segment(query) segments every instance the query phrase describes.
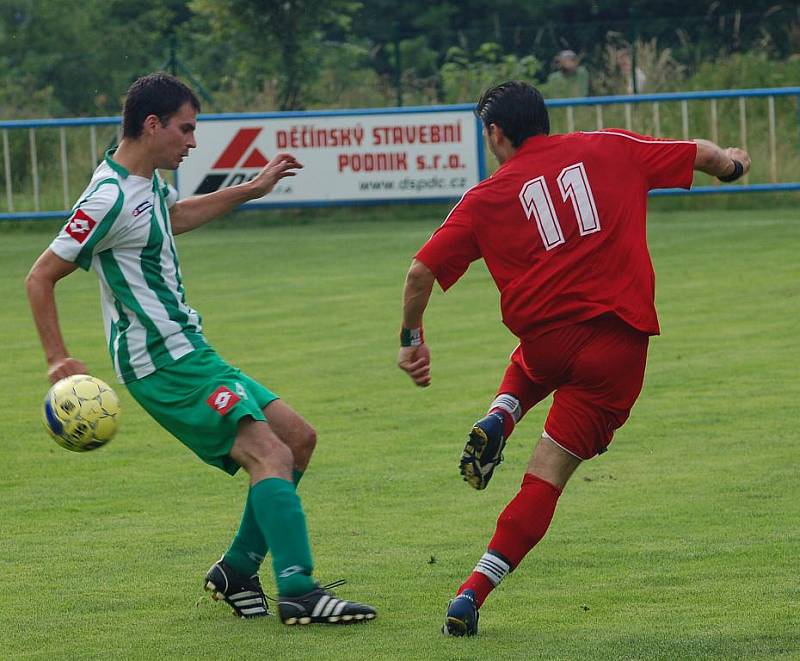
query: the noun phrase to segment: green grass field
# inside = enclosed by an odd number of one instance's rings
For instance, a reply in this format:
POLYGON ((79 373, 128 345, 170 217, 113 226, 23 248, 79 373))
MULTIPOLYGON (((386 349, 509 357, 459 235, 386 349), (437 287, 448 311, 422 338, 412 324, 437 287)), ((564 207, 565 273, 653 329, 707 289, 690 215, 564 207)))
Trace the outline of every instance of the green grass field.
MULTIPOLYGON (((321 441, 301 488, 320 580, 348 579, 339 595, 376 604, 380 618, 363 626, 287 628, 276 620, 239 621, 201 591, 203 573, 225 548, 238 523, 247 482, 207 467, 150 420, 121 387, 123 429, 107 448, 82 456, 58 448, 41 429, 39 406, 47 387, 43 358, 24 297, 23 276, 50 239, 49 227, 0 229, 2 320, 0 530, 0 658, 188 659, 749 659, 800 658, 798 367, 797 329, 800 289, 798 213, 796 209, 652 214, 649 225, 663 335, 652 342, 644 394, 607 454, 581 467, 561 499, 550 533, 485 605, 477 639, 447 639, 439 631, 446 601, 483 552, 499 512, 515 492, 547 409, 546 402, 527 416, 509 443, 505 463, 486 492, 473 492, 459 478, 456 465, 465 433, 490 402, 515 341, 500 323, 497 294, 485 268, 477 264, 449 294, 434 293, 425 330, 433 355, 433 387, 419 390, 395 366, 402 282, 412 254, 441 221, 438 211, 421 206, 413 212, 363 214, 355 221, 271 225, 248 214, 177 239, 189 300, 203 313, 207 335, 222 355, 274 389, 316 426, 321 441)), ((59 286, 59 306, 68 346, 96 375, 114 383, 103 337, 95 276, 78 272, 59 286)), ((268 571, 264 588, 274 592, 268 571)))

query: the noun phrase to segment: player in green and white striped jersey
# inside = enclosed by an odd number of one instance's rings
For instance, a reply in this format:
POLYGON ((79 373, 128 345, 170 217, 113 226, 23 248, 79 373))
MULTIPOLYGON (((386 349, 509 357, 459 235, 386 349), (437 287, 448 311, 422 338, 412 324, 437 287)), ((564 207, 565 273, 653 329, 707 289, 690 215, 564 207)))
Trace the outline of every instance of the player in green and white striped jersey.
POLYGON ((176 193, 160 176, 157 169, 176 169, 195 144, 194 134, 200 105, 192 91, 171 75, 159 73, 139 78, 128 91, 123 116, 123 138, 117 150, 107 153, 58 236, 37 260, 26 281, 32 311, 45 352, 52 383, 71 374, 88 373, 84 364, 68 354, 58 323, 54 291, 56 283, 80 267, 98 273, 107 342, 117 375, 147 412, 203 460, 233 475, 241 466, 250 474, 250 488, 239 530, 226 554, 206 573, 205 585, 216 598, 223 599, 243 618, 269 614, 258 576, 259 567, 269 549, 279 593, 278 610, 284 623, 351 622, 375 618, 374 608, 336 598, 312 578, 313 565, 303 511, 295 487, 307 466, 316 442, 316 432, 303 418, 261 384, 223 361, 204 340, 200 315, 187 304, 173 236, 195 228, 249 200, 266 196, 283 177, 293 176, 301 165, 290 154, 277 154, 250 182, 180 201, 176 193))
POLYGON ((122 382, 135 381, 207 344, 202 335, 199 315, 186 304, 170 223, 169 210, 177 201, 177 192, 164 182, 157 171, 149 178, 133 174, 115 160, 109 150, 68 221, 51 245, 49 250, 64 260, 95 271, 100 279, 103 316, 111 354, 118 377, 122 382))

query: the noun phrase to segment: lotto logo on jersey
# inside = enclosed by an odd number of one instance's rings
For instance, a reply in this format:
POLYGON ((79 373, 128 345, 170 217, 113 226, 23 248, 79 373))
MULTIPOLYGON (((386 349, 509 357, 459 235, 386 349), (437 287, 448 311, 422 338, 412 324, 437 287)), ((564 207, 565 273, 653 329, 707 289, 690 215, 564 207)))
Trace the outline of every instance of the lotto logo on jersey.
POLYGON ((79 208, 68 221, 66 227, 66 232, 79 243, 83 243, 97 223, 97 222, 79 208))
POLYGON ((232 409, 234 405, 240 401, 240 397, 228 388, 224 386, 220 386, 217 390, 215 390, 207 400, 207 404, 218 413, 224 416, 232 409))
POLYGON ((260 150, 253 144, 263 128, 257 127, 239 129, 212 166, 212 172, 208 173, 194 192, 195 195, 210 193, 222 188, 238 184, 250 178, 269 162, 260 150))

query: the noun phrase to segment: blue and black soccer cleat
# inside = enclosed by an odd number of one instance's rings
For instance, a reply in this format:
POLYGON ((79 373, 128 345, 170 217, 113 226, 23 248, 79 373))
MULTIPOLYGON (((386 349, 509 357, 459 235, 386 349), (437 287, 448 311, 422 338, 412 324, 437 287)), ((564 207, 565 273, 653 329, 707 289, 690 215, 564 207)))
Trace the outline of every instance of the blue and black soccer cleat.
POLYGON ((376 616, 376 611, 372 606, 339 599, 328 590, 332 587, 336 587, 344 581, 340 581, 326 586, 319 586, 310 592, 303 595, 292 597, 280 597, 278 601, 278 611, 282 622, 287 625, 302 625, 318 623, 335 624, 348 624, 373 620, 376 616))
POLYGON ((506 441, 503 431, 503 417, 498 413, 489 413, 486 417, 476 422, 470 433, 460 460, 460 471, 464 479, 473 488, 479 490, 485 489, 489 482, 496 467, 503 463, 503 451, 506 441))
POLYGON ((270 615, 258 575, 247 577, 234 570, 221 558, 207 572, 204 585, 205 589, 212 592, 212 599, 217 600, 223 600, 231 606, 235 614, 242 618, 250 618, 270 615))
POLYGON ((467 589, 449 602, 444 625, 442 631, 444 634, 452 636, 472 636, 478 634, 478 628, 479 612, 477 607, 475 593, 471 590, 467 589))

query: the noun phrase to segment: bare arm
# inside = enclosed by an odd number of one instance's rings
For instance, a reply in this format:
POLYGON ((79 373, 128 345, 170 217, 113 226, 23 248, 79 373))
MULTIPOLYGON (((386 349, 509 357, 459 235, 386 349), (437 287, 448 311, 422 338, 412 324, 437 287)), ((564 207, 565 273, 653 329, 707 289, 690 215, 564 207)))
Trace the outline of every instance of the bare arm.
POLYGON ((417 328, 422 326, 423 315, 431 295, 435 279, 433 272, 423 263, 415 259, 412 264, 407 274, 404 291, 403 314, 403 328, 417 328))
POLYGON ((734 161, 738 161, 742 167, 741 176, 749 171, 751 163, 750 155, 744 150, 734 147, 723 149, 710 141, 702 139, 693 140, 697 145, 697 154, 695 160, 694 169, 718 177, 727 177, 733 175, 737 168, 734 161))
POLYGON ((48 368, 48 377, 52 383, 68 376, 87 372, 86 366, 80 361, 70 357, 66 348, 59 325, 54 292, 56 283, 76 270, 77 265, 62 259, 48 249, 37 259, 26 279, 25 284, 35 324, 44 350, 48 368))
POLYGON ((303 167, 291 154, 279 153, 250 181, 214 192, 185 199, 178 202, 170 208, 170 217, 173 234, 179 234, 196 228, 248 201, 262 197, 272 191, 277 182, 286 177, 296 176, 295 170, 303 167))
MULTIPOLYGON (((420 261, 414 259, 407 275, 404 289, 403 320, 402 324, 404 329, 417 329, 421 331, 423 315, 429 301, 435 279, 433 272, 420 261)), ((430 352, 424 340, 414 346, 401 346, 398 356, 398 366, 409 375, 416 385, 423 387, 430 385, 430 352)))

